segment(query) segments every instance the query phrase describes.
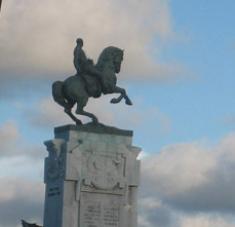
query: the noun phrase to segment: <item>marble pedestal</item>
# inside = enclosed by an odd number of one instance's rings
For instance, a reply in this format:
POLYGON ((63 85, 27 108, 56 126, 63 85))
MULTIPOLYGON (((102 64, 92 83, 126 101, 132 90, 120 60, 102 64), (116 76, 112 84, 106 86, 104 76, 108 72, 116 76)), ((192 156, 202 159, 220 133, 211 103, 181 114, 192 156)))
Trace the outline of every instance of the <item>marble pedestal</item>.
POLYGON ((55 128, 55 139, 45 142, 49 154, 45 161, 45 174, 44 179, 46 187, 44 214, 44 227, 137 227, 137 190, 139 182, 139 177, 140 163, 137 157, 140 151, 140 148, 132 146, 132 131, 122 130, 102 125, 87 124, 80 126, 68 125, 55 128))

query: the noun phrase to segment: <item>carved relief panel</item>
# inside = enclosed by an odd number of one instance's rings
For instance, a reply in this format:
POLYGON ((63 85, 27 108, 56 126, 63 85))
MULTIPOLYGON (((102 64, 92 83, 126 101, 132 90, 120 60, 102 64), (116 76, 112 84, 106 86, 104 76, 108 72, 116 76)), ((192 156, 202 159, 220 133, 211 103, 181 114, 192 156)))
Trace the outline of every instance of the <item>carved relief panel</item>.
POLYGON ((125 157, 121 154, 103 153, 99 153, 87 152, 86 157, 85 159, 86 163, 84 170, 85 175, 84 176, 84 184, 97 189, 104 190, 111 190, 115 188, 115 187, 122 188, 124 187, 125 169, 125 157))

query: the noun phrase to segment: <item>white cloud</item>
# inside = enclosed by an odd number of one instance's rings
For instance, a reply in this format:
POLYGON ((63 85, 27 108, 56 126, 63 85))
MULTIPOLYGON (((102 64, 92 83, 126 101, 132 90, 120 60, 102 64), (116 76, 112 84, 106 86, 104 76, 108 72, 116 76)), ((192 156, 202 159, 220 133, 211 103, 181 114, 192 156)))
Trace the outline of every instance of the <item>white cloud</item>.
POLYGON ((149 157, 148 164, 143 166, 143 171, 147 173, 150 178, 158 181, 157 187, 159 191, 163 192, 166 195, 176 195, 181 192, 189 190, 208 181, 207 175, 209 171, 215 167, 216 163, 215 157, 209 151, 195 143, 196 144, 178 144, 166 147, 158 154, 154 157, 149 157))
MULTIPOLYGON (((97 99, 90 98, 88 104, 85 108, 85 110, 94 114, 98 117, 99 121, 104 124, 109 125, 117 126, 121 128, 125 128, 128 126, 132 130, 137 128, 141 130, 146 127, 150 130, 149 126, 151 122, 155 122, 158 124, 158 128, 154 130, 156 134, 160 134, 165 135, 171 133, 171 121, 168 116, 157 108, 150 107, 146 107, 141 101, 137 100, 133 97, 132 101, 134 102, 134 106, 127 106, 124 101, 116 105, 114 104, 110 104, 110 100, 117 95, 107 95, 97 99)), ((65 124, 74 124, 74 122, 63 112, 63 108, 61 107, 50 98, 43 99, 35 106, 30 109, 25 109, 24 115, 30 123, 34 126, 47 128, 51 128, 56 126, 65 124)), ((74 114, 85 123, 92 120, 91 119, 74 114)))
POLYGON ((11 227, 20 226, 20 219, 26 219, 29 221, 35 221, 41 224, 42 222, 43 201, 44 193, 44 187, 42 183, 35 181, 27 181, 22 179, 4 178, 1 177, 0 194, 0 227, 11 227))
POLYGON ((235 200, 233 194, 233 189, 235 185, 235 177, 234 173, 235 161, 235 134, 232 134, 225 137, 217 146, 208 148, 209 147, 199 143, 185 144, 178 144, 166 147, 157 155, 151 157, 147 157, 143 162, 142 168, 143 176, 143 182, 150 186, 146 188, 146 192, 153 195, 154 194, 162 199, 168 205, 187 212, 233 212, 235 209, 235 200))
POLYGON ((185 217, 181 219, 181 227, 234 227, 235 225, 235 221, 232 221, 231 218, 223 218, 218 215, 197 215, 195 216, 185 217))
POLYGON ((28 149, 25 149, 25 154, 22 154, 22 156, 18 156, 1 158, 0 161, 0 172, 1 172, 0 176, 5 178, 9 177, 10 178, 12 177, 17 178, 17 177, 31 180, 32 179, 38 179, 42 178, 43 174, 43 156, 45 157, 47 152, 43 153, 41 149, 42 156, 39 159, 38 155, 27 157, 28 149))
POLYGON ((1 140, 0 147, 0 161, 3 161, 8 158, 13 159, 16 157, 20 157, 23 159, 38 158, 43 156, 43 153, 41 152, 41 148, 29 143, 26 138, 23 137, 17 124, 13 121, 9 121, 4 123, 4 124, 0 126, 0 142, 1 140))
POLYGON ((6 141, 10 143, 11 141, 12 140, 13 140, 19 137, 19 132, 17 128, 13 122, 9 121, 7 122, 6 122, 1 126, 0 131, 0 136, 2 140, 2 141, 6 141))
POLYGON ((3 202, 10 200, 18 196, 19 197, 23 197, 28 196, 29 199, 40 201, 43 196, 43 184, 39 182, 27 181, 25 181, 21 179, 14 179, 9 177, 7 178, 3 178, 1 177, 0 194, 0 201, 3 202), (39 196, 34 196, 37 195, 39 196))
POLYGON ((59 0, 43 0, 39 1, 35 0, 28 1, 22 0, 18 0, 16 5, 14 0, 5 1, 1 14, 0 35, 0 63, 1 73, 7 81, 12 77, 12 80, 24 78, 32 79, 36 77, 43 78, 52 78, 64 77, 74 72, 72 61, 72 54, 76 37, 83 37, 85 42, 85 49, 89 57, 96 58, 103 48, 109 45, 115 45, 125 49, 125 58, 123 67, 124 71, 123 73, 137 79, 144 78, 161 79, 174 77, 183 73, 182 65, 177 64, 162 64, 154 55, 160 55, 160 46, 151 46, 153 40, 157 37, 164 40, 171 39, 174 35, 171 22, 171 17, 169 7, 169 1, 165 0, 148 0, 144 1, 136 0, 123 0, 119 1, 109 0, 86 0, 88 1, 74 0, 67 1, 59 0))
MULTIPOLYGON (((156 196, 149 196, 144 197, 140 197, 138 202, 139 206, 138 226, 143 227, 171 227, 176 227, 178 226, 178 222, 174 214, 167 205, 163 204, 156 196)), ((144 190, 144 188, 141 189, 144 190)))
POLYGON ((20 134, 18 129, 16 125, 13 121, 7 121, 9 122, 5 122, 0 128, 0 142, 1 140, 0 147, 0 155, 1 157, 15 155, 15 149, 20 141, 19 142, 20 137, 20 134))
POLYGON ((22 136, 18 127, 14 122, 10 121, 0 126, 0 142, 1 140, 0 149, 0 182, 1 180, 0 189, 0 227, 13 227, 20 226, 20 220, 26 218, 24 219, 35 221, 42 221, 43 199, 43 157, 47 152, 43 153, 41 149, 34 145, 28 143, 23 136, 22 136), (40 182, 36 181, 40 178, 40 182))

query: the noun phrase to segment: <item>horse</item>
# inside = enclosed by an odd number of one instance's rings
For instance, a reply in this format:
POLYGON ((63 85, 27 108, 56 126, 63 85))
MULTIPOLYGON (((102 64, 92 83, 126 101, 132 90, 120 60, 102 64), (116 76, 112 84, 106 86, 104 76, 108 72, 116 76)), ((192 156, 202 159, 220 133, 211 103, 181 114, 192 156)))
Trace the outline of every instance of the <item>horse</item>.
POLYGON ((54 101, 64 108, 64 112, 75 121, 76 124, 79 125, 83 123, 78 119, 75 116, 72 112, 72 109, 77 103, 76 114, 87 116, 91 119, 93 123, 98 123, 98 119, 95 115, 84 110, 89 98, 92 97, 97 98, 104 94, 111 94, 116 93, 120 94, 119 97, 111 99, 111 103, 115 104, 120 102, 123 98, 128 106, 133 104, 127 94, 125 89, 117 86, 117 80, 116 73, 120 72, 124 51, 116 47, 110 46, 102 51, 95 66, 101 73, 101 84, 97 77, 84 73, 82 75, 76 74, 69 77, 63 81, 57 81, 52 84, 52 94, 54 101))

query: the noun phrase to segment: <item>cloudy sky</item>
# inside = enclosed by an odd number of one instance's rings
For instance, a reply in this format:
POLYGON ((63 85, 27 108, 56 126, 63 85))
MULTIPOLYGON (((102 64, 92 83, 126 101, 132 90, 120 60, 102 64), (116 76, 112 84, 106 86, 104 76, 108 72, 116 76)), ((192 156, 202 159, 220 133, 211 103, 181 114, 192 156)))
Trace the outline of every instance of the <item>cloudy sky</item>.
POLYGON ((134 144, 143 148, 142 156, 141 185, 139 196, 139 227, 235 227, 235 105, 234 87, 235 79, 235 31, 234 27, 235 13, 235 2, 231 0, 189 0, 85 0, 3 0, 0 18, 0 177, 0 227, 19 227, 21 218, 42 224, 42 218, 44 194, 43 175, 43 160, 47 153, 42 141, 53 138, 53 127, 73 122, 63 114, 62 109, 53 102, 51 96, 51 83, 58 79, 62 80, 76 72, 71 61, 76 38, 81 36, 84 40, 84 48, 88 56, 96 60, 103 48, 112 45, 125 49, 125 54, 121 72, 118 76, 120 86, 125 87, 134 104, 131 108, 123 103, 112 105, 108 102, 113 96, 105 96, 98 100, 90 99, 87 109, 95 113, 103 123, 121 128, 134 129, 134 144))

